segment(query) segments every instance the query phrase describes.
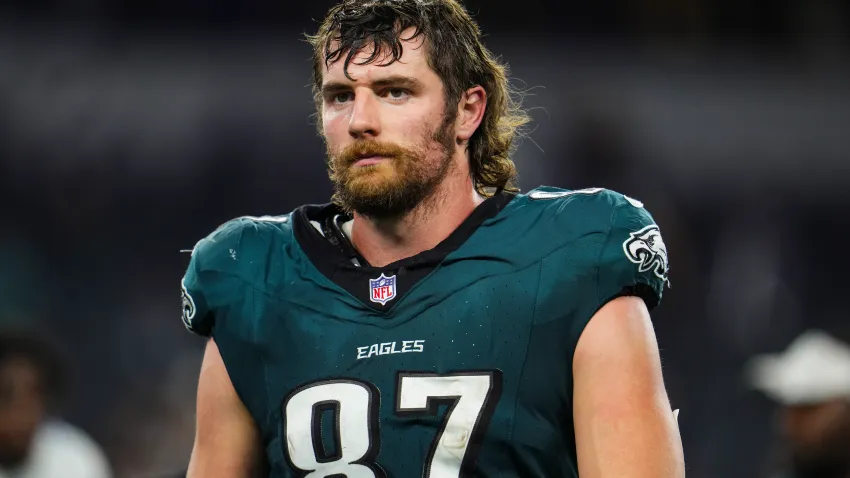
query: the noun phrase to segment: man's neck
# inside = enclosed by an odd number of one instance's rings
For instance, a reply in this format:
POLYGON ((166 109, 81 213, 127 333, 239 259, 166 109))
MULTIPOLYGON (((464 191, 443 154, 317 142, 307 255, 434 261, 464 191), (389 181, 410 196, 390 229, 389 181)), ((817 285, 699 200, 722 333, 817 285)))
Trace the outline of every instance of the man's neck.
POLYGON ((433 194, 408 213, 397 218, 389 219, 375 219, 354 213, 351 241, 360 254, 373 266, 380 267, 415 255, 435 247, 455 231, 484 200, 475 190, 469 178, 450 175, 441 184, 433 194))

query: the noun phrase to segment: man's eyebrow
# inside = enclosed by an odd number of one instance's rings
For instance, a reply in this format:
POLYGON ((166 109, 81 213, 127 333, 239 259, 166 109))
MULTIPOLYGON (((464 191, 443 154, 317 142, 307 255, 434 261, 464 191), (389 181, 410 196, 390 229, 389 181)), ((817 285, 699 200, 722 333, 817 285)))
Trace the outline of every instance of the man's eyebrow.
MULTIPOLYGON (((422 87, 421 81, 415 78, 406 76, 395 75, 373 81, 370 86, 373 88, 400 87, 413 89, 422 87)), ((340 92, 348 91, 352 89, 352 83, 332 82, 328 82, 322 86, 321 91, 323 95, 329 95, 340 92)))
POLYGON ((421 81, 412 77, 395 75, 377 80, 372 83, 373 87, 401 87, 413 89, 423 86, 422 85, 421 81))
POLYGON ((325 84, 321 86, 321 91, 324 96, 327 96, 333 94, 350 90, 351 88, 349 84, 338 82, 330 82, 325 84))

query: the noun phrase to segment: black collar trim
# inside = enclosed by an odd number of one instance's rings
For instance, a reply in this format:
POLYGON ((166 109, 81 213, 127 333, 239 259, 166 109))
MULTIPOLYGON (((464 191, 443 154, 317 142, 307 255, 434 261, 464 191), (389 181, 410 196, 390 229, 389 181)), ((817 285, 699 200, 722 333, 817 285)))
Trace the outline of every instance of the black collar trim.
POLYGON ((366 305, 378 311, 387 311, 400 301, 406 291, 431 272, 452 252, 458 249, 478 228, 483 222, 495 216, 514 198, 515 194, 502 192, 484 201, 462 222, 460 226, 434 248, 381 267, 371 266, 354 248, 339 226, 337 219, 344 221, 351 218, 335 204, 313 205, 302 206, 294 212, 292 221, 295 238, 311 262, 323 275, 353 295, 366 305), (375 279, 382 275, 388 276, 397 275, 399 279, 396 284, 396 297, 383 305, 370 300, 368 278, 375 279), (309 221, 318 221, 324 233, 319 232, 309 221))

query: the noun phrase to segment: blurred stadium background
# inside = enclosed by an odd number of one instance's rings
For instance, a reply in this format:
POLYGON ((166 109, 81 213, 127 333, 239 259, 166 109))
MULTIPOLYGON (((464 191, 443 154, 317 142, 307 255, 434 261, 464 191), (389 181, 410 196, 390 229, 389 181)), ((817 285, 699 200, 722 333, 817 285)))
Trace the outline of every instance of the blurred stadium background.
MULTIPOLYGON (((309 46, 300 37, 314 28, 333 1, 286 2, 281 0, 6 0, 0 7, 0 309, 1 325, 34 327, 56 342, 70 372, 70 393, 63 415, 102 444, 118 477, 132 477, 185 468, 193 437, 194 390, 203 343, 182 329, 179 282, 189 257, 180 253, 227 219, 241 215, 280 214, 304 202, 325 202, 329 196, 322 144, 310 119, 309 46)), ((837 0, 663 0, 600 1, 528 0, 520 2, 466 0, 487 35, 488 46, 508 61, 535 119, 535 128, 516 154, 523 190, 542 184, 573 188, 604 186, 643 200, 661 226, 670 252, 672 289, 654 316, 671 397, 679 415, 690 478, 764 476, 774 458, 776 436, 771 402, 749 389, 740 369, 752 354, 783 349, 800 331, 817 326, 847 336, 850 312, 843 290, 847 285, 850 193, 850 3, 837 0)))

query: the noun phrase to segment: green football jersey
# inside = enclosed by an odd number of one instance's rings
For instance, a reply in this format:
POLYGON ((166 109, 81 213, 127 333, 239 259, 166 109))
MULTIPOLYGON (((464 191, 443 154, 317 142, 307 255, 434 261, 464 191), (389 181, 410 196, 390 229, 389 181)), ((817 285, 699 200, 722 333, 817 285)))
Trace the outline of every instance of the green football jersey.
POLYGON ((260 429, 271 477, 511 477, 574 477, 578 475, 572 413, 572 356, 582 330, 598 309, 620 295, 639 295, 651 309, 659 303, 668 273, 667 251, 655 222, 639 201, 605 189, 567 190, 540 188, 525 194, 500 194, 483 202, 459 228, 434 249, 380 268, 370 266, 349 243, 339 223, 349 219, 334 205, 304 206, 285 216, 245 217, 228 222, 195 246, 183 284, 183 321, 191 331, 215 338, 233 385, 260 429))

